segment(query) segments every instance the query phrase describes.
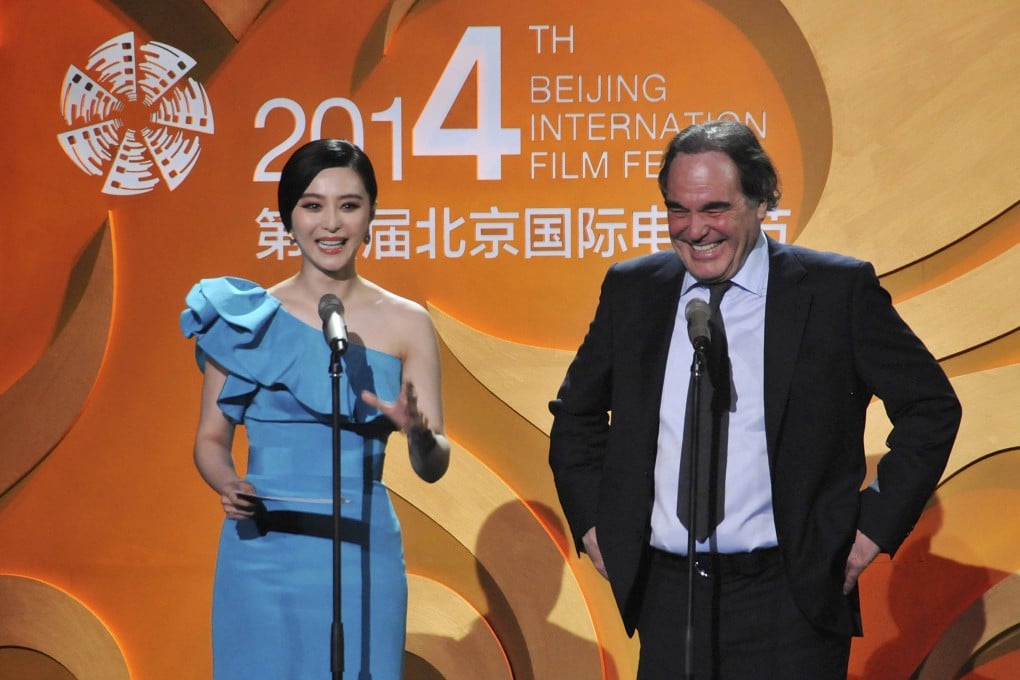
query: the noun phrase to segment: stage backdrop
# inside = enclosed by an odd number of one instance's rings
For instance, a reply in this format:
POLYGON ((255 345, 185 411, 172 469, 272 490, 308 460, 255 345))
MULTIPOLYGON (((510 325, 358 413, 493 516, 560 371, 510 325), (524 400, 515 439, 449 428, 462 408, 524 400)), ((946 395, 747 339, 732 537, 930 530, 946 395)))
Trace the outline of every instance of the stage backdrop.
MULTIPOLYGON (((290 275, 299 264, 275 211, 275 180, 288 153, 307 140, 338 135, 362 145, 374 160, 380 182, 379 211, 359 270, 370 279, 428 307, 440 335, 448 432, 455 448, 449 475, 431 487, 414 478, 401 437, 394 438, 386 474, 403 525, 410 584, 409 678, 631 678, 638 646, 624 634, 606 584, 572 548, 546 463, 550 417, 546 409, 594 311, 600 279, 611 263, 668 247, 663 209, 654 178, 665 141, 687 124, 725 118, 744 121, 760 135, 781 170, 785 197, 764 225, 779 240, 847 253, 874 262, 903 315, 945 365, 964 404, 964 426, 939 490, 895 560, 881 559, 863 576, 865 637, 853 643, 853 678, 1012 678, 1020 674, 1020 528, 1020 208, 1020 138, 1014 106, 1020 99, 1020 4, 1004 1, 671 0, 495 3, 472 0, 0 0, 0 196, 7 239, 0 256, 0 677, 179 679, 209 677, 211 577, 222 510, 190 462, 201 378, 177 324, 186 290, 199 278, 231 274, 270 284, 290 275)), ((882 453, 887 421, 878 403, 870 412, 866 447, 872 462, 882 453)))

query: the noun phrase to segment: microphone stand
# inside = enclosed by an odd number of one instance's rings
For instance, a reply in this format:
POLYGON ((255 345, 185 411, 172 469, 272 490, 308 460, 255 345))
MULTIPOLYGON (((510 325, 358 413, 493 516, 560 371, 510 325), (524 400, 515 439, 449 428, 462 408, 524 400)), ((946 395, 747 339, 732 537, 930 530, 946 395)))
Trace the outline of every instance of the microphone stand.
POLYGON ((334 680, 342 680, 344 668, 344 638, 341 608, 342 568, 341 555, 341 518, 340 509, 342 503, 340 465, 340 435, 341 431, 340 410, 340 377, 342 372, 341 357, 346 349, 346 343, 338 340, 332 343, 329 370, 332 386, 332 471, 333 493, 332 499, 333 521, 333 620, 331 632, 331 660, 332 676, 334 680))
POLYGON ((691 424, 690 475, 688 480, 689 520, 687 547, 687 592, 686 615, 684 643, 685 647, 684 660, 684 677, 688 680, 694 679, 693 664, 694 645, 693 641, 694 629, 694 616, 693 601, 694 595, 697 515, 696 481, 698 474, 698 467, 701 457, 699 437, 701 410, 701 383, 707 362, 706 353, 706 343, 696 343, 693 361, 691 369, 692 377, 690 389, 692 389, 692 412, 698 420, 691 424))

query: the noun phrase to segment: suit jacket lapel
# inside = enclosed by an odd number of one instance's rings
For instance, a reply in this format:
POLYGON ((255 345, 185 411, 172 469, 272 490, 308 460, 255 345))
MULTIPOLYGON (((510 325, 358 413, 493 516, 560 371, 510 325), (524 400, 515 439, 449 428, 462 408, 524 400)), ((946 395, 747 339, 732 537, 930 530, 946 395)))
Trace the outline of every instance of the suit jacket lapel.
POLYGON ((638 356, 638 366, 642 373, 639 384, 643 392, 639 401, 643 406, 653 444, 658 435, 659 411, 667 361, 685 270, 675 253, 671 253, 672 257, 664 260, 651 277, 652 284, 649 290, 643 292, 648 295, 645 319, 646 329, 636 337, 644 338, 638 356))
POLYGON ((764 351, 765 428, 770 462, 774 467, 778 434, 782 423, 789 392, 797 361, 801 339, 810 309, 812 297, 810 291, 799 285, 807 271, 792 251, 787 247, 769 240, 770 260, 769 281, 766 301, 764 351))
MULTIPOLYGON (((764 381, 766 438, 770 461, 774 464, 777 441, 799 352, 800 341, 805 327, 812 298, 811 292, 799 284, 807 272, 790 248, 769 240, 770 265, 765 318, 765 370, 764 381)), ((639 398, 644 407, 651 437, 656 437, 666 362, 685 270, 678 258, 665 260, 653 274, 646 309, 646 332, 635 336, 645 338, 639 350, 642 394, 639 398)))

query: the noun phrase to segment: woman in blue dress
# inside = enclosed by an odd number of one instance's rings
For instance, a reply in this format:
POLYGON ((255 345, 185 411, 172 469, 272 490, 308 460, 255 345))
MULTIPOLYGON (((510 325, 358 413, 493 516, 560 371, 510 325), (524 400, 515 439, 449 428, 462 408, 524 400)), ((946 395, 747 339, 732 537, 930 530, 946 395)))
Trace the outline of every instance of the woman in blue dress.
POLYGON ((370 160, 358 147, 343 140, 319 140, 300 147, 284 166, 278 189, 280 217, 302 257, 300 271, 266 290, 247 280, 227 277, 201 280, 188 294, 180 322, 186 337, 196 337, 196 355, 204 376, 193 458, 202 477, 220 496, 225 515, 215 573, 213 608, 213 663, 215 680, 330 678, 332 673, 333 570, 332 513, 333 465, 331 351, 323 335, 318 302, 329 293, 340 298, 350 342, 342 360, 340 397, 341 559, 341 592, 344 678, 400 679, 406 626, 407 588, 399 524, 381 478, 386 440, 395 429, 406 433, 412 468, 428 483, 439 479, 447 469, 450 447, 442 432, 439 353, 434 328, 425 309, 358 276, 357 253, 371 238, 369 226, 375 211, 377 186, 370 160), (245 477, 238 475, 231 452, 235 427, 243 423, 250 446, 245 477))

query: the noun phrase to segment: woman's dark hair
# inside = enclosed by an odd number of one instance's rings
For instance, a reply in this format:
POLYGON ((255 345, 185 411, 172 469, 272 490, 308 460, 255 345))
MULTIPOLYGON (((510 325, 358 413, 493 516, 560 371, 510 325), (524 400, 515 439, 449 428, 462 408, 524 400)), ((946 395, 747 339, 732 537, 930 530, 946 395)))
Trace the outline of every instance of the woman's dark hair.
POLYGON ((335 139, 321 139, 307 143, 294 152, 283 167, 278 187, 278 206, 281 219, 287 231, 291 231, 291 215, 298 201, 316 176, 324 169, 335 167, 349 167, 357 173, 363 182, 373 209, 376 203, 378 189, 373 167, 369 158, 361 149, 347 140, 335 139))
POLYGON ((689 126, 676 135, 666 149, 658 177, 660 190, 665 198, 669 169, 676 156, 681 154, 690 155, 716 151, 726 154, 736 165, 740 179, 742 192, 751 204, 765 202, 768 210, 775 209, 781 196, 777 173, 771 160, 754 133, 744 124, 730 120, 719 120, 706 123, 689 126))

